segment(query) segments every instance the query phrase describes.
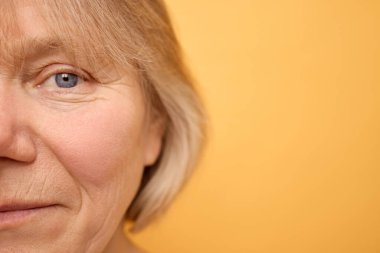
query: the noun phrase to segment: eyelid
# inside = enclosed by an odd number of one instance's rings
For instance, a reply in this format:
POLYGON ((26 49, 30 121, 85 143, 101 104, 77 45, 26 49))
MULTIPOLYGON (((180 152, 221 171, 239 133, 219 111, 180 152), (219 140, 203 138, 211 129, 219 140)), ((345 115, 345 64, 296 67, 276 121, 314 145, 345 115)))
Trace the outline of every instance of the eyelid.
POLYGON ((84 81, 89 81, 93 79, 89 74, 82 70, 73 66, 61 64, 53 64, 43 68, 43 70, 39 72, 37 77, 33 86, 38 86, 42 84, 47 80, 54 75, 58 74, 63 73, 73 74, 76 75, 84 81))

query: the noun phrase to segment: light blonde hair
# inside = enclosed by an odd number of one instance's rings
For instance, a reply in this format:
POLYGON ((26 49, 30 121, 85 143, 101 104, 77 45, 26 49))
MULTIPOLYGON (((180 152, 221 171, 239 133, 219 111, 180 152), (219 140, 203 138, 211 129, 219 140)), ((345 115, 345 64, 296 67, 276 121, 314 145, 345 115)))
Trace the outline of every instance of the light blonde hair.
POLYGON ((86 59, 95 64, 101 59, 105 59, 116 66, 127 67, 133 67, 139 74, 141 84, 146 92, 148 100, 158 115, 166 118, 167 122, 163 145, 159 159, 156 163, 145 170, 140 188, 135 198, 127 211, 127 218, 134 221, 134 230, 140 230, 168 206, 191 173, 198 158, 204 137, 204 114, 202 105, 196 92, 189 74, 183 62, 181 50, 172 27, 165 5, 162 0, 40 0, 41 10, 50 28, 50 33, 61 40, 73 56, 86 54, 86 59))

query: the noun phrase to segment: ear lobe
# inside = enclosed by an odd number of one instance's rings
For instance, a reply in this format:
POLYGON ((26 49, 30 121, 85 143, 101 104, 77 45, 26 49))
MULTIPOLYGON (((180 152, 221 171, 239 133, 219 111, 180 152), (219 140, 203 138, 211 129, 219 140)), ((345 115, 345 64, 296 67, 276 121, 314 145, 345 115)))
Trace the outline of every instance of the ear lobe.
POLYGON ((151 120, 150 125, 147 129, 147 135, 146 133, 147 138, 146 142, 145 155, 144 165, 146 166, 150 166, 154 164, 157 160, 161 152, 163 141, 164 135, 166 131, 166 127, 167 123, 166 117, 164 117, 160 115, 155 117, 151 120))

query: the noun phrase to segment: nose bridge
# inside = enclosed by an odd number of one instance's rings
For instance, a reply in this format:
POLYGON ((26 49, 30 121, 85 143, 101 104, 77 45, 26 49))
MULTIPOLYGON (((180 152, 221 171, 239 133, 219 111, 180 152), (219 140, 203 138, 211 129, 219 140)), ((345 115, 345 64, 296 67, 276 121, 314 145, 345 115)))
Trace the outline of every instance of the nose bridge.
POLYGON ((15 121, 16 116, 14 99, 11 91, 9 86, 11 81, 6 80, 5 76, 0 76, 0 149, 4 149, 4 146, 9 146, 14 133, 15 121))
POLYGON ((23 162, 32 161, 35 155, 35 151, 33 143, 27 131, 25 126, 18 113, 18 108, 23 105, 19 101, 21 98, 17 95, 17 91, 11 81, 3 77, 0 77, 0 158, 7 158, 23 162))

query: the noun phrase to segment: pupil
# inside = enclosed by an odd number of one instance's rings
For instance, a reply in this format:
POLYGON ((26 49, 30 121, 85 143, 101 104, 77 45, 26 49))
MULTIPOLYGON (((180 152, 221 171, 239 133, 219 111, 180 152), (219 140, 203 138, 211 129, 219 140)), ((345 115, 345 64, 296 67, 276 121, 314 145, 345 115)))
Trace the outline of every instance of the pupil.
POLYGON ((63 77, 63 81, 67 82, 68 80, 69 82, 69 78, 67 74, 64 74, 63 77))
POLYGON ((58 74, 55 76, 55 80, 58 87, 63 88, 71 88, 77 85, 78 83, 78 76, 74 74, 64 73, 60 73, 62 74, 58 74))

